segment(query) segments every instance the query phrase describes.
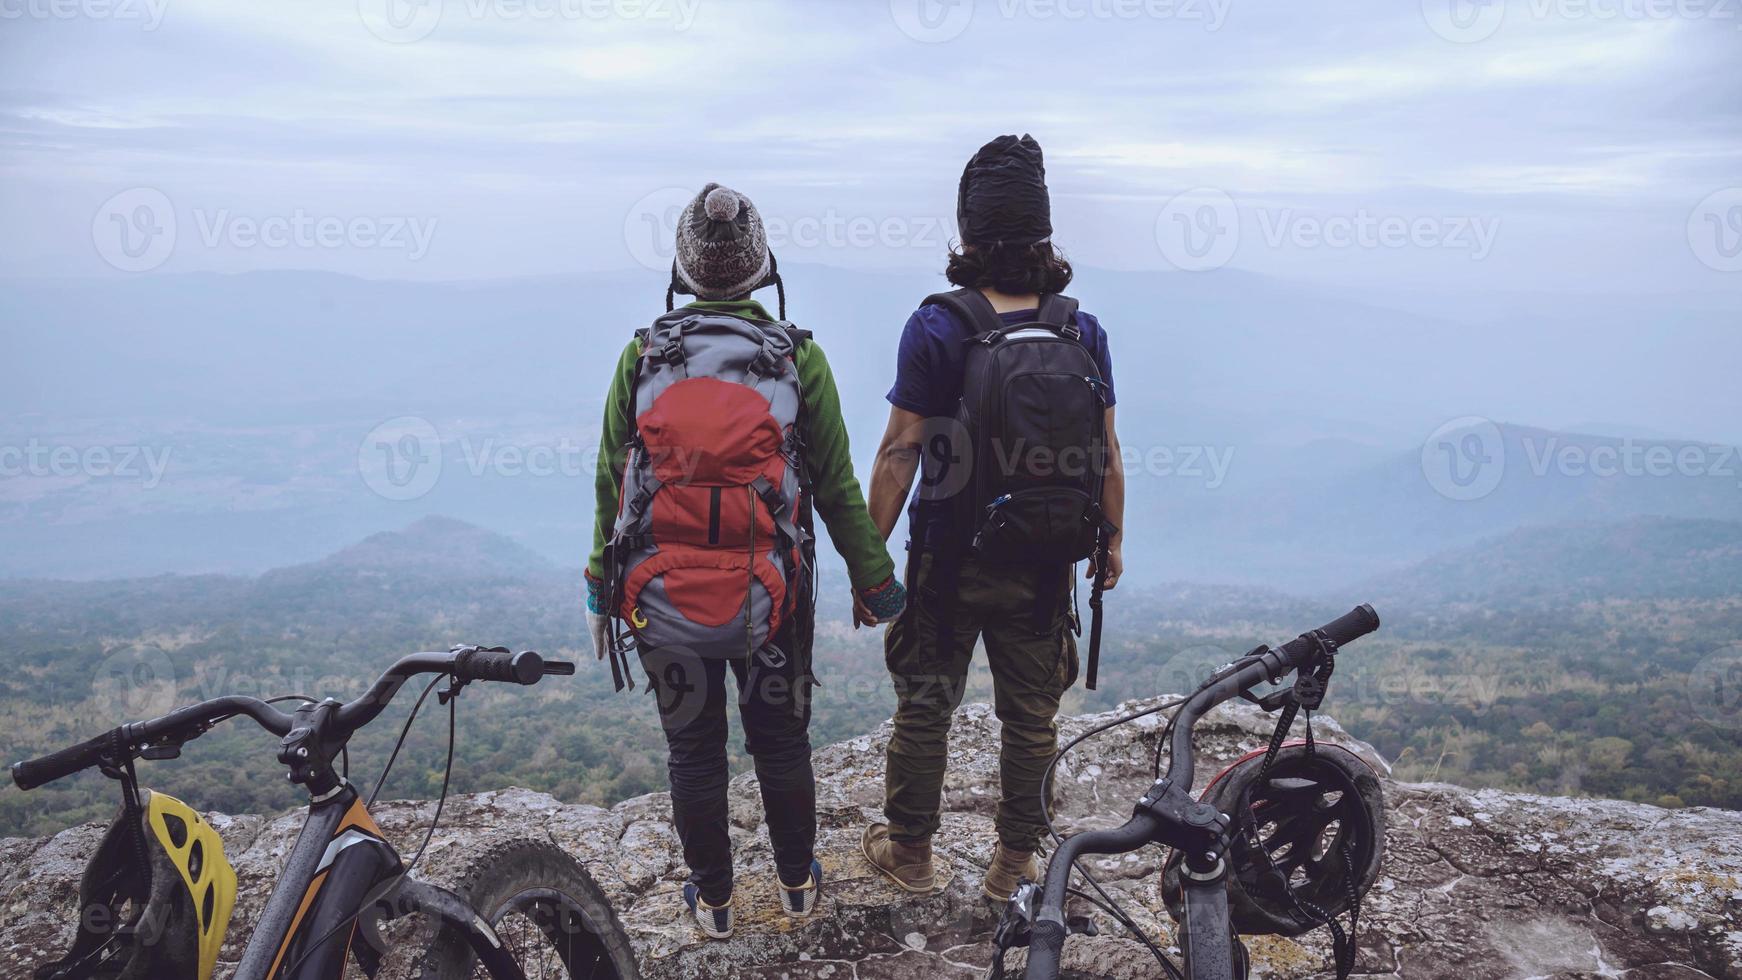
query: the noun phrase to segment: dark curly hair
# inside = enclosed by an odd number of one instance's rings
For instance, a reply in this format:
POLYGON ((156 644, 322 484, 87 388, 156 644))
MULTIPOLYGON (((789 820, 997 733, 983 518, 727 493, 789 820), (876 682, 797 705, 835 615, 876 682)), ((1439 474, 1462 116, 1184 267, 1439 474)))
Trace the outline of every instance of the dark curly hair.
POLYGON ((1016 295, 1061 293, 1074 277, 1071 265, 1050 241, 1032 245, 962 245, 951 252, 945 272, 948 281, 958 286, 972 288, 992 288, 1001 292, 1016 295))

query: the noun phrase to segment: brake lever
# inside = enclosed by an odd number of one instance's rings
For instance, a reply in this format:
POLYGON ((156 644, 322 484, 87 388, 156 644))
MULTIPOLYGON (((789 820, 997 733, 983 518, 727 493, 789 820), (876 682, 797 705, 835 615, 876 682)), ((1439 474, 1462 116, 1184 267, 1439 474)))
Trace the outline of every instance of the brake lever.
POLYGON ((137 754, 142 759, 152 761, 162 761, 180 758, 183 742, 167 742, 142 747, 137 754))
POLYGON ((451 701, 458 696, 461 690, 470 682, 455 675, 449 674, 449 686, 437 692, 438 704, 445 706, 451 701))
POLYGON ((565 661, 545 660, 543 667, 544 676, 570 676, 576 674, 576 665, 572 662, 565 661))
POLYGON ((155 741, 139 745, 135 753, 139 758, 150 761, 162 761, 180 758, 182 748, 188 743, 206 734, 219 722, 232 716, 195 724, 181 730, 161 735, 155 741))

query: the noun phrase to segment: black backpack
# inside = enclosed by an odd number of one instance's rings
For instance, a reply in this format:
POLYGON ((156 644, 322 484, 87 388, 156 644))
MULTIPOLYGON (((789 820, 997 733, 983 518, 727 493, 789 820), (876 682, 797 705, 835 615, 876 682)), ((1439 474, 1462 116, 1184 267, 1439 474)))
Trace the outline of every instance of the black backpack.
MULTIPOLYGON (((924 304, 944 306, 970 328, 963 391, 956 418, 969 443, 960 453, 971 466, 968 482, 951 497, 952 551, 999 564, 1069 564, 1093 558, 1102 566, 1114 528, 1102 514, 1102 494, 1107 462, 1105 419, 1107 387, 1074 319, 1079 303, 1061 294, 1043 295, 1034 322, 1006 325, 981 291, 965 288, 928 297, 924 304)), ((1102 615, 1099 575, 1090 598, 1092 621, 1085 687, 1095 689, 1102 615)))

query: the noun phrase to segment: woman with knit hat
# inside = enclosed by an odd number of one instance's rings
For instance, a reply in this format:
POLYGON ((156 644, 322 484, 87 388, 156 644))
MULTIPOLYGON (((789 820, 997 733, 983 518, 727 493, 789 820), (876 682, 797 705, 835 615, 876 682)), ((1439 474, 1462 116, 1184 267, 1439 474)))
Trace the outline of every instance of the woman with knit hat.
POLYGON ((748 751, 754 760, 775 859, 782 912, 807 916, 818 907, 823 872, 815 857, 815 787, 809 738, 814 555, 811 513, 820 513, 850 574, 857 623, 870 626, 896 618, 906 602, 882 537, 870 520, 853 467, 835 379, 819 344, 786 321, 784 288, 757 209, 744 195, 710 182, 680 215, 666 313, 627 344, 617 362, 605 408, 596 481, 595 541, 587 572, 589 624, 599 658, 609 658, 620 685, 631 684, 619 624, 631 634, 667 738, 674 825, 691 872, 684 898, 704 934, 721 940, 732 934, 734 874, 727 806, 727 674, 732 673, 748 751), (780 317, 774 319, 750 294, 771 285, 780 293, 780 317), (674 310, 677 293, 696 300, 674 310))

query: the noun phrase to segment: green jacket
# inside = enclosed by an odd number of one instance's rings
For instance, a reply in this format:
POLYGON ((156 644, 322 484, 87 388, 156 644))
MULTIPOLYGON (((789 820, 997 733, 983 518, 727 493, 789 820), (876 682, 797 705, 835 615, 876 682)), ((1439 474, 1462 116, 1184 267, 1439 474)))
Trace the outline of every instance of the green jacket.
MULTIPOLYGON (((851 459, 849 441, 834 377, 820 345, 813 340, 800 345, 794 355, 804 403, 802 418, 805 461, 811 480, 815 507, 828 528, 833 545, 847 565, 852 586, 858 590, 882 584, 893 575, 895 567, 883 539, 872 522, 851 459)), ((634 434, 635 421, 629 414, 636 363, 641 354, 639 340, 631 340, 619 357, 605 406, 595 483, 596 507, 594 542, 587 572, 597 580, 604 576, 603 553, 617 519, 626 445, 634 434)), ((685 308, 725 313, 768 321, 773 319, 757 301, 693 302, 685 308)))

